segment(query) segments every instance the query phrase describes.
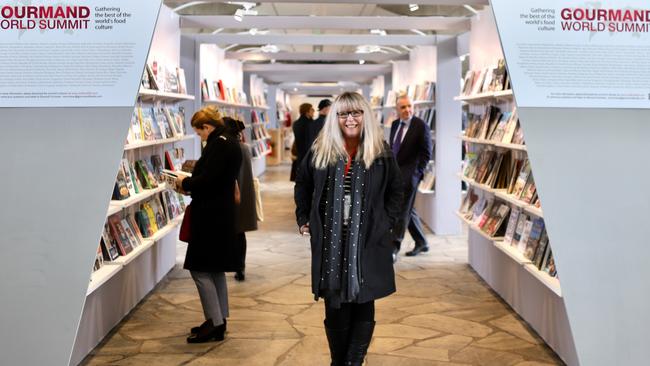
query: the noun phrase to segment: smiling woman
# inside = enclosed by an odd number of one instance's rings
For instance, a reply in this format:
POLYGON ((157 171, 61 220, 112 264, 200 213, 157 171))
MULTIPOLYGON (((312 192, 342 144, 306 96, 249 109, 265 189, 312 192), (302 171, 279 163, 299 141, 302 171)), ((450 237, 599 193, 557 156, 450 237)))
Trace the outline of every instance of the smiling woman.
POLYGON ((394 229, 399 221, 401 211, 402 185, 398 167, 390 149, 384 141, 381 131, 372 114, 368 103, 359 93, 343 93, 334 102, 313 148, 303 161, 296 178, 295 193, 297 223, 301 234, 311 233, 312 263, 312 291, 316 299, 324 298, 326 311, 325 327, 333 365, 362 365, 371 340, 375 324, 375 311, 374 300, 391 295, 395 290, 391 245, 394 229))

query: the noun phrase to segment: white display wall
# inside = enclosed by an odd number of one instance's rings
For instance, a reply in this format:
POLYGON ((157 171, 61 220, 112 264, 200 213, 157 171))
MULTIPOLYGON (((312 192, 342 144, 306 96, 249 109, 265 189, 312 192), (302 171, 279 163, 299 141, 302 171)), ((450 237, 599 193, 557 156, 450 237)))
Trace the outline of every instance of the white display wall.
MULTIPOLYGON (((548 285, 537 270, 531 270, 520 258, 501 249, 494 242, 470 227, 468 236, 469 248, 469 264, 539 335, 568 365, 578 365, 578 359, 564 301, 564 287, 548 285)), ((472 19, 471 32, 469 40, 470 62, 470 70, 479 70, 489 66, 494 66, 503 55, 494 17, 492 11, 488 8, 472 19)), ((534 132, 529 130, 525 121, 526 116, 518 109, 520 119, 526 139, 526 146, 530 154, 531 150, 530 137, 534 132)), ((531 167, 539 190, 540 169, 535 159, 531 159, 531 167)), ((540 193, 545 219, 548 228, 548 200, 540 193)), ((469 104, 470 112, 481 114, 486 105, 480 104, 469 104)), ((557 242, 552 230, 548 229, 549 241, 554 249, 557 242)), ((509 110, 512 106, 512 102, 500 102, 499 106, 509 110)), ((563 272, 558 261, 558 275, 563 272)), ((556 176, 555 172, 549 174, 556 176)))
POLYGON ((200 44, 200 80, 206 79, 217 81, 221 79, 225 87, 234 88, 240 91, 244 91, 243 84, 243 72, 242 63, 237 60, 225 59, 225 51, 216 45, 212 44, 200 44))

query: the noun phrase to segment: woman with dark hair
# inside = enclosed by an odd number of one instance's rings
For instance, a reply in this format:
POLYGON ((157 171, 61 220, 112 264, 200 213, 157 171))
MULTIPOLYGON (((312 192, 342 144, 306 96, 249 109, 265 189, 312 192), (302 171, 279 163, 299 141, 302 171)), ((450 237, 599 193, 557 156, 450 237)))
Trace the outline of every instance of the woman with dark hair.
POLYGON ((312 291, 316 298, 325 298, 325 328, 333 365, 362 365, 374 331, 374 300, 387 296, 396 291, 392 258, 393 229, 398 227, 402 212, 402 185, 399 169, 389 147, 384 141, 381 126, 375 121, 369 103, 359 93, 344 93, 335 100, 327 117, 324 126, 299 169, 295 187, 296 216, 300 234, 311 234, 312 268, 312 291))
POLYGON ((294 135, 294 141, 296 160, 293 161, 289 180, 294 181, 301 162, 311 147, 309 144, 309 138, 310 124, 314 122, 313 119, 315 111, 311 103, 304 103, 299 106, 299 111, 300 115, 299 119, 294 122, 292 126, 292 130, 294 135))
POLYGON ((201 343, 213 340, 223 341, 226 329, 226 319, 229 314, 227 286, 224 272, 237 271, 237 266, 230 258, 237 245, 235 187, 241 164, 242 155, 237 141, 228 135, 220 114, 216 108, 207 107, 196 112, 190 121, 194 130, 206 144, 193 170, 192 176, 187 178, 179 177, 176 183, 182 191, 191 195, 192 199, 190 213, 190 237, 184 265, 185 269, 189 270, 198 290, 206 321, 200 326, 191 329, 191 334, 187 339, 187 343, 201 343))
POLYGON ((243 122, 229 117, 224 117, 223 119, 228 134, 238 141, 242 154, 242 161, 238 176, 238 182, 241 198, 240 203, 237 207, 237 239, 238 241, 237 250, 233 259, 238 266, 235 276, 236 281, 245 281, 245 261, 247 244, 245 233, 248 231, 253 231, 257 230, 257 213, 255 192, 253 182, 252 160, 251 147, 242 141, 242 136, 245 126, 243 122))

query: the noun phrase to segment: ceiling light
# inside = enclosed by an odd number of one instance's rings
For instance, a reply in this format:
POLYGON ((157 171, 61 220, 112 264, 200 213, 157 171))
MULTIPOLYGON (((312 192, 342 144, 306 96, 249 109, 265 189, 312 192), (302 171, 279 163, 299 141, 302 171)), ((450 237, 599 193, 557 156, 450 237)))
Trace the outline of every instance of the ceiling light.
POLYGON ((410 50, 412 49, 404 45, 400 45, 401 49, 402 48, 408 52, 412 51, 410 50))
POLYGON ((365 60, 361 59, 359 61, 360 66, 361 65, 365 64, 365 60))
POLYGON ((422 36, 426 36, 427 34, 417 29, 411 29, 410 31, 414 33, 422 36))
POLYGON ((271 59, 270 62, 272 64, 273 64, 277 61, 275 59, 271 59))
POLYGON ((279 49, 277 45, 274 45, 268 44, 261 47, 260 48, 261 51, 267 53, 275 53, 279 52, 279 49))
POLYGON ((212 34, 216 34, 219 33, 225 29, 223 28, 220 28, 216 29, 216 30, 212 32, 212 34))
POLYGON ((208 3, 210 1, 192 1, 187 3, 186 3, 177 7, 171 10, 174 12, 178 12, 180 10, 197 5, 208 3))
POLYGON ((375 34, 383 36, 386 36, 387 34, 385 30, 379 29, 374 29, 370 30, 371 35, 372 34, 375 34))
POLYGON ((409 10, 412 12, 417 11, 419 9, 419 5, 417 4, 409 4, 409 10))
POLYGON ((476 15, 478 15, 478 11, 471 6, 466 4, 462 6, 464 6, 464 7, 476 15))
POLYGON ((256 3, 252 2, 243 2, 233 1, 229 1, 226 3, 233 5, 238 5, 242 6, 245 10, 249 10, 255 7, 256 5, 256 3))
POLYGON ((225 48, 224 47, 224 51, 227 51, 235 47, 239 46, 239 44, 233 44, 231 45, 230 45, 225 48))
POLYGON ((294 87, 293 90, 295 92, 299 91, 298 90, 298 88, 294 87))
POLYGON ((357 46, 355 53, 372 53, 381 52, 381 48, 379 46, 375 45, 359 45, 361 46, 357 46))
POLYGON ((253 35, 257 34, 258 29, 256 28, 251 28, 249 31, 250 34, 253 35))
POLYGON ((234 15, 234 19, 239 22, 242 22, 244 14, 244 9, 237 9, 234 15))

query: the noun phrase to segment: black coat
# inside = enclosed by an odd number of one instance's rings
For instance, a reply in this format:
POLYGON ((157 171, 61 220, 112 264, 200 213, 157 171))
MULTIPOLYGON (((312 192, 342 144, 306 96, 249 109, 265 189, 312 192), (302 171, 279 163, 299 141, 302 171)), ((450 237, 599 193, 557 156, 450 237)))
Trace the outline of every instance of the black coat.
MULTIPOLYGON (((363 228, 360 245, 361 266, 360 264, 361 282, 357 302, 366 302, 390 295, 395 291, 395 283, 392 256, 393 233, 398 224, 402 210, 403 191, 399 170, 390 150, 385 146, 386 151, 373 162, 365 177, 364 207, 363 228)), ((296 181, 294 196, 296 204, 296 214, 298 226, 309 223, 311 234, 312 274, 312 291, 317 299, 319 294, 323 245, 323 226, 319 210, 319 205, 327 180, 327 169, 316 169, 311 162, 313 152, 309 152, 301 165, 296 181)))
POLYGON ((293 123, 292 128, 294 135, 297 153, 297 161, 300 163, 308 152, 311 146, 309 143, 310 127, 313 120, 303 114, 300 118, 293 123))
MULTIPOLYGON (((411 189, 417 186, 423 177, 425 169, 432 155, 432 141, 430 128, 420 118, 413 116, 408 130, 402 141, 396 160, 402 174, 402 178, 405 184, 410 184, 411 189)), ((392 122, 389 143, 392 146, 393 141, 399 127, 400 120, 399 119, 392 122)))
POLYGON ((184 190, 191 193, 192 200, 191 204, 190 239, 183 268, 193 271, 206 272, 221 272, 237 270, 236 252, 237 246, 237 227, 234 194, 234 184, 239 172, 242 159, 242 154, 238 142, 233 139, 219 135, 216 130, 209 135, 201 157, 196 163, 192 177, 184 179, 182 185, 184 190))

